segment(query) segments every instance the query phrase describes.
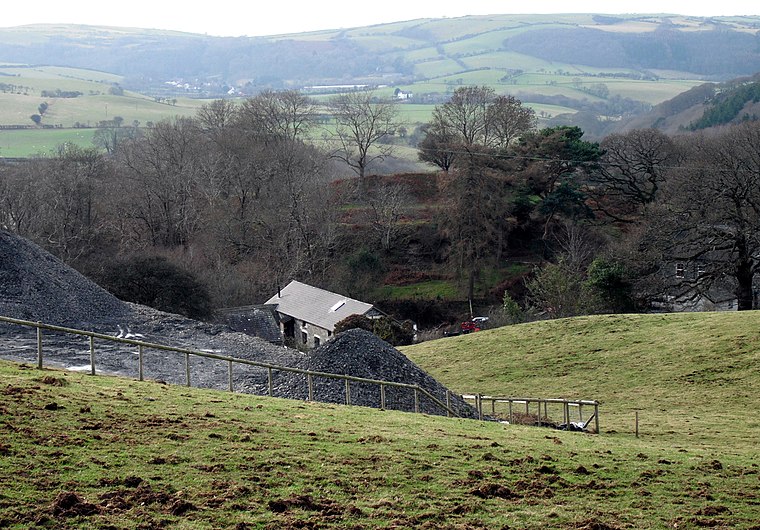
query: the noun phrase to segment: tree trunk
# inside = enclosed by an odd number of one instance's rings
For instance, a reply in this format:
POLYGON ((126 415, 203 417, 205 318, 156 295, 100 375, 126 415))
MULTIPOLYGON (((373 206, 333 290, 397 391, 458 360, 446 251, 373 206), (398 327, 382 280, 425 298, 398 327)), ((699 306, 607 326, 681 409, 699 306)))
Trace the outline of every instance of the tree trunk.
POLYGON ((753 309, 753 275, 751 263, 747 261, 743 261, 737 265, 736 274, 737 286, 735 292, 737 299, 739 311, 753 309))

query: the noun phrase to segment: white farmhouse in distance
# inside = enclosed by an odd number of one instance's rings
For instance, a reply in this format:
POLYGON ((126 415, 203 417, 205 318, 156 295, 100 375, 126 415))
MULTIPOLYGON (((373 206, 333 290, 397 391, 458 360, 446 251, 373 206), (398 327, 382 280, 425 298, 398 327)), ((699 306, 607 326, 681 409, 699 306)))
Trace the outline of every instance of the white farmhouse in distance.
POLYGON ((397 100, 407 100, 412 99, 414 93, 410 92, 406 92, 398 88, 396 88, 394 92, 394 95, 397 100))
POLYGON ((279 320, 281 330, 284 337, 308 348, 317 347, 332 337, 336 323, 349 316, 357 314, 372 318, 379 318, 384 314, 370 304, 296 281, 292 281, 284 288, 265 303, 274 306, 279 320))

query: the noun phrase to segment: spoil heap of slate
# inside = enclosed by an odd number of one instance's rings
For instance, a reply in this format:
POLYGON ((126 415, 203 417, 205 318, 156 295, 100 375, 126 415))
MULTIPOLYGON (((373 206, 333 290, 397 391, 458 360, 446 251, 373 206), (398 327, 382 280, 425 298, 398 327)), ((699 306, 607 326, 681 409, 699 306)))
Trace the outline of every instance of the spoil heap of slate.
MULTIPOLYGON (((297 363, 297 367, 304 370, 401 383, 409 385, 417 385, 445 404, 447 389, 392 346, 368 331, 353 329, 339 334, 333 339, 313 350, 297 363)), ((308 383, 305 376, 297 374, 278 372, 273 381, 275 395, 295 399, 308 399, 308 383)), ((335 403, 346 403, 346 385, 344 380, 314 376, 313 381, 313 400, 335 403)), ((379 385, 359 382, 349 382, 350 404, 377 408, 381 406, 381 393, 379 385)), ((415 411, 415 391, 410 388, 398 388, 385 385, 385 408, 394 410, 415 411)), ((446 411, 423 393, 418 391, 418 404, 420 412, 445 415, 446 411)), ((476 411, 453 393, 448 393, 451 406, 461 417, 476 417, 476 411)))
POLYGON ((129 306, 30 241, 0 229, 0 315, 19 319, 80 328, 90 328, 96 324, 114 324, 130 315, 129 306))
MULTIPOLYGON (((300 354, 247 335, 232 332, 226 326, 201 322, 120 300, 40 247, 19 236, 0 229, 0 316, 91 331, 115 337, 176 346, 197 351, 201 350, 276 364, 289 364, 291 356, 300 354)), ((79 336, 45 330, 44 335, 45 363, 71 369, 89 369, 90 358, 86 340, 79 336)), ((136 346, 97 340, 97 371, 134 377, 138 374, 136 346)), ((23 362, 36 360, 36 337, 34 329, 0 322, 0 357, 23 362)), ((181 354, 146 348, 145 377, 180 384, 185 382, 184 358, 181 354)), ((227 380, 227 365, 194 357, 192 385, 225 389, 227 380)))

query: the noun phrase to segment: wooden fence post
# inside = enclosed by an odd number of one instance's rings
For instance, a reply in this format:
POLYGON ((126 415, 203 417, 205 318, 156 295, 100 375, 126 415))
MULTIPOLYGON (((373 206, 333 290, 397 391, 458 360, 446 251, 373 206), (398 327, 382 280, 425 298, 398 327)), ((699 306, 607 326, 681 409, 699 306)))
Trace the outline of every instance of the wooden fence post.
POLYGON ((273 397, 273 385, 272 368, 268 366, 268 391, 269 397, 273 397))
POLYGON ((419 399, 419 393, 417 388, 415 386, 414 391, 414 411, 415 413, 419 413, 420 408, 419 399))
POLYGON ((639 412, 637 409, 635 412, 635 434, 636 438, 639 438, 639 412))
POLYGON ((512 424, 513 422, 513 403, 511 399, 510 398, 508 402, 509 408, 509 423, 512 424))
POLYGON ((385 405, 385 386, 384 384, 380 384, 380 408, 384 410, 385 410, 386 406, 385 405))
POLYGON ((190 355, 189 353, 185 353, 185 364, 186 386, 190 387, 191 385, 190 368, 190 355))
POLYGON ((350 390, 350 381, 349 379, 345 379, 345 390, 346 396, 345 394, 346 401, 346 405, 351 405, 350 390))
POLYGON ((599 408, 598 403, 595 403, 594 407, 595 421, 595 427, 597 434, 600 434, 599 410, 599 408))
POLYGON ((96 371, 95 362, 96 362, 95 357, 94 336, 90 336, 89 338, 90 358, 91 367, 90 371, 91 375, 96 375, 96 371))
MULTIPOLYGON (((43 367, 43 361, 42 338, 42 329, 38 325, 37 330, 37 368, 41 370, 43 367)), ((38 324, 42 324, 39 321, 38 324)))
POLYGON ((233 383, 233 363, 230 359, 228 366, 228 389, 230 392, 234 392, 233 383))
POLYGON ((144 379, 143 366, 143 347, 142 345, 138 345, 138 377, 139 381, 143 381, 144 379))
POLYGON ((446 397, 447 417, 451 417, 451 398, 449 390, 446 390, 446 397))
POLYGON ((309 401, 313 401, 313 381, 312 376, 311 374, 307 374, 308 395, 308 399, 309 401))

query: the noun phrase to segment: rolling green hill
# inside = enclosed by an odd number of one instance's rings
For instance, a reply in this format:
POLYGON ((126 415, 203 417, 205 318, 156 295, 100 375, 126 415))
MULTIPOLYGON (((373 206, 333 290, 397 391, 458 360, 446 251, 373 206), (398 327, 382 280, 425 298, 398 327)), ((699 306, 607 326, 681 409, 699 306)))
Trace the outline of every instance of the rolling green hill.
POLYGON ((760 431, 760 422, 754 411, 760 408, 760 398, 754 390, 760 383, 760 312, 740 312, 736 313, 697 313, 590 316, 509 326, 462 336, 427 342, 403 348, 405 354, 454 391, 502 396, 561 397, 576 399, 599 399, 603 404, 603 429, 628 434, 633 433, 635 411, 639 409, 644 437, 716 449, 725 444, 749 447, 760 431))
POLYGON ((10 528, 149 528, 433 528, 440 529, 545 528, 755 528, 760 515, 758 436, 758 313, 605 316, 521 325, 416 345, 404 352, 453 388, 475 392, 592 397, 602 401, 602 434, 598 436, 531 427, 266 398, 52 370, 0 362, 0 423, 0 526, 10 528), (633 437, 631 414, 641 409, 642 437, 633 437))

